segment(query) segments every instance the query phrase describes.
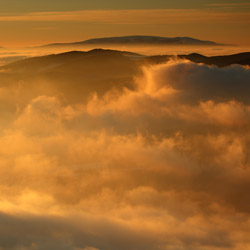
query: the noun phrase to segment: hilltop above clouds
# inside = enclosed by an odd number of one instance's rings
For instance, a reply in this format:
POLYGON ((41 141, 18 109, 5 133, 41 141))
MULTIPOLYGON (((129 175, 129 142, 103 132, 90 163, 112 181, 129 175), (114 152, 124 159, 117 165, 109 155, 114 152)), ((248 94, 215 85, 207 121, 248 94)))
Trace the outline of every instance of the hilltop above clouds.
POLYGON ((68 46, 72 47, 73 46, 94 45, 208 45, 210 46, 223 45, 212 41, 205 41, 189 37, 170 37, 148 36, 144 36, 136 35, 134 36, 128 36, 114 37, 96 38, 78 42, 68 43, 59 43, 49 44, 41 47, 53 47, 68 46))
POLYGON ((0 67, 1 70, 12 70, 16 71, 39 72, 46 70, 58 69, 62 67, 66 71, 74 69, 83 69, 87 67, 92 63, 97 63, 105 65, 105 60, 108 60, 107 63, 113 61, 116 67, 122 66, 118 63, 130 63, 134 66, 135 64, 139 65, 148 64, 157 64, 164 63, 172 59, 186 59, 196 63, 203 63, 209 65, 215 65, 219 67, 223 67, 228 66, 233 64, 246 65, 250 65, 250 52, 240 53, 231 55, 215 56, 210 57, 195 53, 190 54, 186 55, 163 55, 147 56, 140 54, 126 51, 122 51, 106 49, 95 49, 88 51, 72 51, 56 54, 52 54, 44 56, 34 57, 29 58, 22 60, 17 61, 0 67))

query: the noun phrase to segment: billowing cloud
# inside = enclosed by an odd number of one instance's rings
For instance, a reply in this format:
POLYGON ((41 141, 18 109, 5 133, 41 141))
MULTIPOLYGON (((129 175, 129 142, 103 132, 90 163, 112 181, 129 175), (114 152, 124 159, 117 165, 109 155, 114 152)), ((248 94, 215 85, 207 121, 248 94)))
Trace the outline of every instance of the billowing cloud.
POLYGON ((25 100, 18 110, 10 110, 14 118, 7 121, 1 130, 0 143, 0 233, 0 249, 72 249, 76 250, 151 249, 228 249, 241 250, 249 248, 250 217, 249 196, 248 191, 250 187, 250 163, 249 152, 250 136, 249 125, 250 119, 249 88, 250 72, 249 68, 235 65, 225 68, 192 63, 188 61, 171 61, 165 64, 144 67, 141 75, 135 77, 134 88, 112 89, 102 95, 91 93, 89 100, 78 103, 66 103, 57 96, 40 95, 37 91, 32 92, 34 96, 25 100))

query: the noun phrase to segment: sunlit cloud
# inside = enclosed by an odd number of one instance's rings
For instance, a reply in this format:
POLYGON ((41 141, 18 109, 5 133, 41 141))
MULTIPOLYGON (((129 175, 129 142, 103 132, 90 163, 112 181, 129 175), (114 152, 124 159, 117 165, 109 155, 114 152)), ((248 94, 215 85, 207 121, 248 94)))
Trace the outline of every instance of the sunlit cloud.
MULTIPOLYGON (((28 82, 16 82, 16 77, 10 84, 1 86, 0 97, 4 107, 13 117, 1 128, 0 143, 0 247, 6 250, 21 248, 31 250, 63 249, 70 250, 136 250, 207 249, 217 250, 223 248, 232 250, 247 249, 250 245, 249 235, 250 227, 250 210, 248 202, 250 183, 249 154, 250 132, 249 128, 250 118, 249 86, 250 72, 249 67, 235 65, 224 68, 193 63, 186 60, 173 60, 159 65, 145 65, 134 78, 132 87, 111 87, 106 91, 98 92, 93 82, 88 91, 81 89, 81 84, 75 84, 73 79, 69 86, 63 86, 62 82, 49 81, 42 75, 42 89, 38 78, 26 78, 25 72, 18 71, 17 75, 28 82), (73 87, 74 99, 79 93, 82 99, 76 104, 70 97, 73 87), (87 93, 88 97, 84 102, 83 95, 87 93), (47 94, 43 93, 45 85, 47 94)), ((96 62, 93 73, 101 73, 96 62)), ((14 68, 11 73, 16 74, 14 68)), ((105 61, 105 65, 111 62, 105 61)))

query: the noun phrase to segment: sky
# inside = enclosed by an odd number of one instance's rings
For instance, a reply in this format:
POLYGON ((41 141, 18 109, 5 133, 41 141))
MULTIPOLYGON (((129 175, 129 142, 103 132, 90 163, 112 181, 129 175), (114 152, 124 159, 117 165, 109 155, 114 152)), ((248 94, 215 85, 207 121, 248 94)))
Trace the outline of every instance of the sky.
POLYGON ((2 33, 0 41, 0 46, 10 47, 21 46, 29 46, 57 42, 67 42, 80 41, 91 38, 100 37, 130 35, 157 35, 173 37, 176 36, 187 36, 207 40, 211 40, 223 43, 245 45, 250 45, 250 37, 249 33, 250 23, 250 1, 216 0, 192 0, 188 1, 184 0, 173 1, 159 0, 137 0, 119 1, 109 0, 105 1, 97 0, 88 1, 72 0, 56 0, 52 1, 44 0, 30 1, 32 0, 10 0, 8 1, 1 1, 0 22, 0 28, 2 33))

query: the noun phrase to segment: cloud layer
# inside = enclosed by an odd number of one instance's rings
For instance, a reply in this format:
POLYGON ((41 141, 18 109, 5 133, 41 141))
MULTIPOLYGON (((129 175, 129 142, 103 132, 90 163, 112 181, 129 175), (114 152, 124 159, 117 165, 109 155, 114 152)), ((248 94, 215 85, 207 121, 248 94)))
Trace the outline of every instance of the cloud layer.
MULTIPOLYGON (((165 64, 154 66, 144 66, 142 74, 135 77, 134 89, 110 90, 102 95, 90 93, 89 102, 65 103, 57 96, 41 95, 37 92, 17 110, 6 110, 13 116, 1 126, 0 149, 0 249, 47 249, 101 250, 124 249, 162 250, 173 249, 229 249, 242 250, 250 247, 250 208, 249 204, 250 170, 249 146, 250 142, 250 107, 248 95, 249 91, 250 68, 235 65, 220 69, 214 66, 208 66, 187 61, 171 61, 165 64)), ((2 89, 1 102, 8 104, 9 100, 3 98, 8 93, 13 93, 13 89, 2 89)))

